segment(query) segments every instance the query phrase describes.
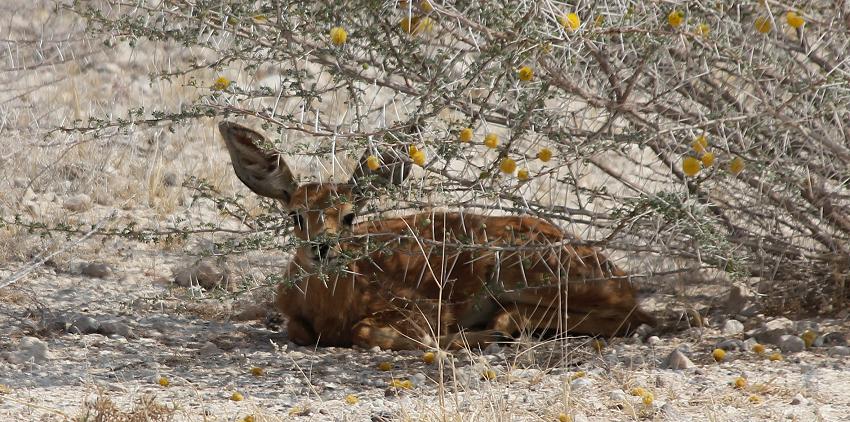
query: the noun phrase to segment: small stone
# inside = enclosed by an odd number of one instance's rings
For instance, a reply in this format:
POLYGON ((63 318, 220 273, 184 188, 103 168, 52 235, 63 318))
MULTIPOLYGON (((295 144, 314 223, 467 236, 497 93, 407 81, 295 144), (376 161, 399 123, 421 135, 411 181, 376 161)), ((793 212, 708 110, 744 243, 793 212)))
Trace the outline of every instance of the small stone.
POLYGON ((169 187, 173 187, 178 186, 179 182, 179 179, 176 173, 172 172, 168 172, 163 176, 162 181, 163 185, 169 187))
POLYGON ((676 351, 677 350, 687 355, 691 353, 691 345, 688 343, 682 343, 676 347, 676 351))
POLYGON ((105 278, 112 274, 112 268, 106 264, 102 263, 88 263, 81 266, 81 274, 89 277, 100 278, 105 278))
POLYGON ((16 364, 31 362, 40 363, 52 358, 47 343, 35 337, 22 337, 18 344, 18 350, 15 352, 9 352, 3 353, 3 357, 10 362, 16 364))
POLYGON ((216 344, 208 341, 203 344, 197 351, 201 356, 216 356, 222 354, 222 350, 218 348, 216 344))
POLYGON ((790 334, 792 331, 794 326, 793 322, 786 318, 780 317, 768 322, 761 327, 754 330, 748 333, 751 337, 755 337, 758 342, 765 344, 772 344, 777 345, 781 336, 790 334))
POLYGON ((89 316, 81 316, 76 318, 70 326, 67 331, 71 333, 80 334, 88 334, 97 333, 100 328, 100 323, 95 319, 89 316))
POLYGON ((691 360, 683 353, 678 349, 674 349, 668 356, 664 363, 663 367, 667 369, 680 370, 687 369, 695 366, 691 360))
POLYGON ((495 355, 499 353, 501 351, 501 347, 496 343, 491 343, 484 349, 483 353, 486 355, 495 355))
POLYGON ((571 389, 574 391, 579 391, 591 387, 593 383, 589 378, 585 377, 581 377, 574 380, 570 383, 571 389))
POLYGON ((744 295, 744 291, 741 286, 735 286, 731 287, 729 294, 727 298, 726 307, 726 314, 737 314, 741 312, 749 301, 749 299, 744 295))
POLYGON ((627 397, 624 391, 620 389, 616 389, 609 392, 609 399, 613 401, 617 401, 617 402, 626 400, 627 397))
POLYGON ((18 177, 20 178, 14 178, 13 181, 13 187, 21 189, 26 188, 28 184, 28 180, 25 178, 18 177))
POLYGON ((791 335, 782 335, 776 344, 783 352, 788 353, 795 353, 803 351, 805 348, 805 344, 804 340, 797 336, 791 335))
POLYGON ((749 351, 753 351, 753 347, 758 344, 760 344, 756 339, 751 337, 752 338, 749 338, 743 342, 744 348, 744 350, 749 351))
POLYGON ((63 204, 63 207, 71 211, 79 212, 84 211, 90 208, 92 203, 91 198, 87 195, 82 193, 77 195, 67 198, 63 204))
POLYGON ((226 290, 234 291, 236 286, 232 283, 229 270, 218 264, 215 259, 208 258, 200 261, 195 264, 178 270, 174 272, 174 279, 177 284, 184 287, 200 286, 205 289, 210 290, 220 287, 226 290))
POLYGON ((716 344, 715 348, 720 349, 727 351, 740 351, 746 349, 743 341, 735 339, 728 339, 716 344))
POLYGON ((841 346, 845 346, 848 344, 846 336, 842 333, 838 332, 830 332, 817 337, 812 345, 815 347, 841 346))
POLYGON ((798 393, 798 394, 793 397, 790 404, 793 405, 805 405, 807 401, 802 395, 798 393))
MULTIPOLYGON (((243 321, 262 320, 268 316, 270 307, 266 304, 240 304, 238 312, 233 316, 233 320, 238 321, 243 321)), ((276 332, 280 330, 272 330, 276 332)))
POLYGON ((415 373, 410 379, 411 383, 415 386, 417 387, 421 387, 425 385, 427 381, 427 377, 422 373, 415 373))
POLYGON ((834 346, 829 349, 828 355, 832 356, 850 356, 850 347, 844 346, 834 346))
POLYGON ((661 341, 661 340, 658 336, 654 336, 654 335, 647 338, 646 343, 651 346, 655 346, 662 342, 661 341))
POLYGON ((660 410, 664 415, 666 420, 671 420, 675 421, 678 420, 682 420, 681 417, 672 405, 668 402, 660 406, 660 410))
POLYGON ((648 337, 651 332, 654 331, 652 327, 646 324, 642 324, 635 330, 634 334, 639 338, 642 339, 648 337))
POLYGON ((731 336, 736 335, 744 331, 744 326, 741 322, 734 319, 730 319, 725 322, 721 332, 725 336, 731 336))
POLYGON ((116 335, 121 336, 127 338, 136 338, 132 328, 128 325, 115 319, 109 319, 111 320, 100 321, 100 332, 105 335, 110 336, 116 335))

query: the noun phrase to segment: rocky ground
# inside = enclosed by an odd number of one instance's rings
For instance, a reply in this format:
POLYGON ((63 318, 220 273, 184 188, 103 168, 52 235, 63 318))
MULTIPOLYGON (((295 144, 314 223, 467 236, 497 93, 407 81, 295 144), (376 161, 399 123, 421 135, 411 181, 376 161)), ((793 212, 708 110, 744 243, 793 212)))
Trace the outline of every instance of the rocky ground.
POLYGON ((850 409, 848 326, 846 319, 793 321, 759 315, 704 319, 705 326, 655 336, 650 331, 628 339, 611 339, 604 344, 585 338, 543 342, 525 341, 481 351, 440 354, 431 362, 423 353, 300 347, 287 342, 285 333, 271 332, 259 321, 238 321, 258 311, 249 301, 216 296, 199 285, 184 287, 176 283, 187 270, 204 280, 222 279, 221 268, 207 263, 189 268, 175 267, 170 274, 123 272, 118 264, 89 263, 74 264, 69 271, 43 266, 14 288, 0 289, 0 326, 0 415, 5 420, 64 420, 96 415, 147 419, 206 420, 442 420, 558 420, 634 420, 842 420, 850 409))

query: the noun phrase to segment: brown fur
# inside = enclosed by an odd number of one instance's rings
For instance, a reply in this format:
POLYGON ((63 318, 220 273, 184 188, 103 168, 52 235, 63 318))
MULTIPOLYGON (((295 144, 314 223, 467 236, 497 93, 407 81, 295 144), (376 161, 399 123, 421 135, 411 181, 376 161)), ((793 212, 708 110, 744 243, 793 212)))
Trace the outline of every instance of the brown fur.
POLYGON ((288 178, 289 171, 275 155, 263 153, 253 143, 263 137, 236 124, 224 122, 220 125, 238 175, 253 191, 282 200, 286 208, 300 216, 301 225, 295 225, 294 234, 306 244, 298 248, 288 271, 291 282, 279 285, 275 306, 288 317, 288 335, 293 342, 303 345, 380 347, 387 349, 409 349, 439 346, 455 348, 467 345, 482 346, 525 331, 538 331, 609 336, 621 335, 643 323, 654 324, 653 318, 638 307, 635 291, 626 274, 593 248, 569 245, 569 239, 559 228, 543 220, 526 216, 493 217, 457 212, 436 212, 348 225, 358 203, 351 184, 308 184, 297 188, 288 178), (317 244, 327 245, 327 250, 317 257, 317 244))

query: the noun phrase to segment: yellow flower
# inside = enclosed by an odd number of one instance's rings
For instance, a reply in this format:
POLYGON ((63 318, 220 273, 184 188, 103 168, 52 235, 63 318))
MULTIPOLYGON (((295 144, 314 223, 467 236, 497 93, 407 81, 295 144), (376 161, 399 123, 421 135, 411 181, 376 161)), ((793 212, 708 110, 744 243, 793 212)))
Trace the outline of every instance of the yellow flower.
POLYGON ((436 356, 434 352, 425 352, 422 356, 422 360, 427 364, 432 364, 435 360, 436 356))
POLYGON ((331 42, 335 45, 340 46, 346 43, 348 34, 344 28, 340 27, 335 27, 330 30, 330 34, 331 42))
POLYGON ((767 17, 761 16, 756 18, 754 22, 754 26, 757 31, 763 34, 769 33, 772 29, 772 21, 767 17))
POLYGON ((782 360, 782 356, 781 353, 777 352, 775 352, 769 356, 769 360, 772 361, 778 361, 782 360))
POLYGON ((345 402, 350 405, 358 404, 359 400, 357 396, 353 394, 350 394, 345 397, 345 402))
POLYGON ((755 353, 760 354, 765 352, 765 346, 757 343, 752 346, 752 351, 755 353))
POLYGON ((417 16, 408 16, 401 20, 399 24, 400 28, 406 33, 411 34, 411 29, 416 27, 420 18, 417 16))
POLYGON ((739 376, 734 380, 734 384, 735 388, 739 389, 743 389, 746 387, 747 383, 746 379, 742 377, 739 376))
POLYGON ((559 18, 560 24, 566 29, 570 31, 576 31, 580 27, 581 23, 580 17, 575 13, 571 12, 559 18))
POLYGON ((737 175, 741 173, 744 169, 745 168, 745 164, 743 160, 739 157, 735 157, 729 164, 729 171, 734 174, 737 175))
POLYGON ((374 155, 370 155, 366 160, 367 167, 371 170, 374 171, 378 170, 379 167, 380 169, 380 163, 379 159, 375 156, 374 155))
POLYGON ((495 149, 498 145, 499 139, 498 141, 498 136, 494 133, 489 133, 485 136, 484 141, 484 145, 488 147, 488 148, 495 149))
POLYGON ((805 345, 806 348, 810 348, 813 344, 816 338, 817 338, 817 334, 813 331, 809 330, 806 330, 801 336, 801 337, 804 341, 805 345))
POLYGON ((724 359, 726 355, 726 351, 722 349, 718 348, 717 348, 712 352, 712 356, 716 362, 722 362, 724 359))
POLYGON ((473 130, 470 128, 465 128, 461 130, 459 134, 459 138, 461 142, 469 142, 472 140, 473 136, 473 130))
POLYGON ((572 417, 569 415, 565 413, 560 413, 558 416, 558 422, 572 422, 572 417))
POLYGON ((394 365, 390 362, 385 361, 380 363, 379 362, 378 368, 379 370, 384 371, 389 371, 393 369, 394 365))
POLYGON ((702 156, 701 160, 705 168, 706 167, 711 167, 715 161, 715 157, 714 153, 708 152, 707 152, 702 156))
POLYGON ((527 169, 523 168, 524 169, 520 169, 517 173, 517 177, 520 181, 524 181, 529 179, 529 172, 527 169))
POLYGON ((584 371, 578 371, 571 375, 571 380, 576 380, 574 379, 582 378, 586 376, 586 372, 584 371))
POLYGON ((805 20, 800 15, 793 11, 788 11, 785 16, 787 23, 792 27, 796 29, 801 28, 805 24, 805 20))
POLYGON ((681 12, 677 10, 673 10, 668 14, 667 19, 668 22, 671 27, 676 28, 680 26, 684 21, 684 17, 681 12))
POLYGON ((411 156, 420 150, 414 145, 410 145, 408 149, 411 156))
POLYGON ((239 392, 235 392, 231 395, 230 400, 235 401, 240 401, 244 400, 244 396, 240 393, 239 392))
POLYGON ((266 15, 262 14, 258 14, 258 15, 253 16, 253 19, 259 22, 267 21, 267 19, 266 15))
POLYGON ((521 81, 531 81, 534 75, 533 69, 528 66, 522 66, 518 71, 518 76, 521 81))
POLYGON ((222 91, 226 90, 230 85, 231 81, 225 77, 221 76, 217 78, 212 86, 212 90, 222 91))
POLYGON ((262 368, 258 367, 252 367, 250 371, 253 376, 258 377, 262 376, 264 375, 264 371, 262 368))
POLYGON ((635 387, 630 390, 630 394, 633 396, 642 396, 646 394, 647 392, 644 388, 640 387, 635 387))
POLYGON ((427 33, 432 31, 434 26, 434 22, 430 17, 425 17, 420 20, 419 25, 413 30, 417 33, 427 33))
POLYGON ((157 382, 160 386, 164 387, 168 387, 170 385, 170 381, 165 377, 163 376, 159 378, 157 382))
POLYGON ((694 139, 691 145, 694 150, 698 153, 704 153, 708 144, 707 138, 703 134, 694 139))
POLYGON ((418 34, 431 31, 434 25, 433 20, 427 17, 413 16, 403 18, 399 25, 404 32, 410 34, 418 34))
POLYGON ((497 374, 494 370, 490 369, 489 369, 482 371, 482 378, 486 380, 494 380, 497 378, 497 374))
POLYGON ((642 397, 642 401, 644 405, 649 406, 653 404, 654 398, 653 394, 649 392, 646 392, 645 394, 640 397, 642 397))
POLYGON ((413 162, 421 167, 425 165, 426 157, 426 156, 424 151, 417 151, 416 153, 411 156, 411 158, 413 162))
POLYGON ((538 152, 537 157, 538 159, 544 162, 546 162, 550 161, 553 155, 552 151, 547 148, 543 148, 538 152))
POLYGON ((390 388, 403 389, 408 389, 408 390, 413 388, 413 383, 409 380, 404 380, 392 379, 389 384, 390 388))
POLYGON ((243 418, 241 422, 255 422, 255 417, 252 415, 248 415, 243 418))
POLYGON ((513 159, 509 158, 504 158, 500 163, 499 167, 502 172, 506 174, 512 174, 516 169, 516 163, 513 159))
POLYGON ((710 26, 706 23, 700 23, 697 27, 697 33, 702 36, 705 37, 709 35, 710 31, 710 26))
POLYGON ((682 170, 687 176, 692 177, 699 173, 700 169, 700 161, 693 157, 688 156, 683 159, 682 164, 682 170))
POLYGON ((420 7, 425 13, 429 13, 433 11, 433 7, 429 0, 424 0, 420 3, 420 7))
POLYGON ((748 401, 753 404, 757 404, 761 403, 761 399, 759 396, 755 395, 751 395, 748 397, 748 401))

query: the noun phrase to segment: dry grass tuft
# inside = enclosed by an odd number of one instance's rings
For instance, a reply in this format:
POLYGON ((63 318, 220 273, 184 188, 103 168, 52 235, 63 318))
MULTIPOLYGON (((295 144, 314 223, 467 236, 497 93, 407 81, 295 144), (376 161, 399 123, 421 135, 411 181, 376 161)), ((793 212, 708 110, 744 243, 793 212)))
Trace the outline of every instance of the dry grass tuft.
POLYGON ((129 410, 123 410, 119 407, 101 390, 96 399, 93 403, 86 403, 82 408, 79 415, 73 419, 76 422, 161 422, 173 420, 176 409, 157 403, 153 396, 143 396, 139 398, 137 403, 129 410))

